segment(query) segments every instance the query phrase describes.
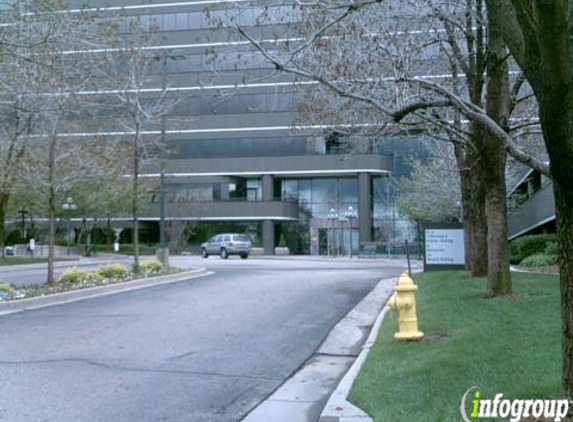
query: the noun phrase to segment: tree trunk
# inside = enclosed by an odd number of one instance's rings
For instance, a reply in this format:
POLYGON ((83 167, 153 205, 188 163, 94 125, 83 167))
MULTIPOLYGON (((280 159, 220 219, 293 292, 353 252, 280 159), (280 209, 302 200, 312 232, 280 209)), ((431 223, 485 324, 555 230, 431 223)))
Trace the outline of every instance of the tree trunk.
POLYGON ((0 255, 3 260, 5 257, 5 247, 6 231, 5 226, 6 212, 9 199, 9 194, 5 193, 0 193, 0 248, 1 250, 0 255))
POLYGON ((106 250, 109 251, 113 250, 112 246, 113 238, 112 240, 113 232, 111 226, 111 218, 108 218, 106 224, 106 250))
POLYGON ((564 86, 557 85, 537 96, 540 107, 540 117, 545 141, 550 158, 556 209, 557 233, 560 246, 560 281, 561 303, 562 333, 562 386, 567 398, 573 399, 573 188, 573 173, 570 166, 573 161, 573 85, 564 86))
POLYGON ((139 154, 139 137, 140 131, 139 126, 136 122, 136 131, 133 143, 133 168, 134 172, 133 177, 133 194, 132 203, 133 225, 133 236, 134 260, 133 269, 135 273, 139 273, 139 221, 138 217, 139 189, 139 167, 140 163, 139 154))
POLYGON ((48 261, 47 284, 51 286, 55 285, 54 262, 54 255, 56 231, 56 192, 54 187, 55 185, 55 158, 57 138, 54 134, 50 140, 49 150, 48 165, 48 221, 49 225, 48 238, 48 261))
MULTIPOLYGON (((486 200, 488 256, 488 296, 505 295, 511 293, 512 289, 509 265, 509 252, 505 173, 506 151, 500 146, 495 152, 490 149, 483 152, 487 155, 487 165, 488 173, 486 177, 487 188, 486 200)), ((500 144, 495 140, 491 140, 495 143, 500 144)))
POLYGON ((48 201, 48 222, 49 226, 48 235, 48 260, 47 279, 46 283, 51 286, 55 285, 54 263, 55 255, 56 220, 55 209, 55 195, 54 191, 50 187, 50 191, 48 201))
MULTIPOLYGON (((493 296, 503 295, 511 293, 512 289, 509 265, 509 253, 505 171, 507 154, 501 142, 486 132, 482 149, 482 160, 487 191, 486 196, 486 208, 488 228, 488 295, 493 296)), ((507 60, 507 50, 500 32, 495 27, 490 27, 488 41, 488 52, 487 73, 488 77, 486 110, 489 116, 503 127, 507 127, 510 111, 510 101, 509 72, 507 60)))
MULTIPOLYGON (((455 144, 456 160, 460 172, 462 209, 462 220, 464 232, 464 240, 466 269, 475 277, 485 277, 487 273, 488 250, 487 239, 487 222, 485 208, 485 188, 479 154, 473 150, 455 144)), ((473 139, 476 145, 480 144, 482 139, 473 139)))
POLYGON ((478 168, 481 164, 476 159, 471 167, 466 166, 460 172, 462 196, 463 226, 464 230, 466 265, 466 269, 475 277, 486 277, 488 266, 487 222, 485 208, 485 192, 483 178, 479 175, 475 173, 482 173, 478 168))
POLYGON ((556 206, 557 230, 561 250, 560 257, 560 281, 561 303, 562 333, 562 383, 564 392, 568 398, 573 398, 573 192, 570 185, 562 186, 555 180, 554 187, 556 206))

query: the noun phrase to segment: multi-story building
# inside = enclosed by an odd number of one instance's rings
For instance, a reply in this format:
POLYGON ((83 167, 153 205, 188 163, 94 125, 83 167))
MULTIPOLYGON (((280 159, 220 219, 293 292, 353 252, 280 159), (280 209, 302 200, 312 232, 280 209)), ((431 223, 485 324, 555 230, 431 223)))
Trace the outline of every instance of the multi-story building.
POLYGON ((556 224, 555 201, 553 193, 553 185, 550 179, 536 171, 532 169, 524 169, 522 176, 508 194, 508 198, 510 207, 509 222, 509 238, 513 239, 520 236, 528 234, 534 234, 546 232, 555 232, 556 228, 556 224))
MULTIPOLYGON (((245 41, 213 28, 214 16, 228 5, 225 0, 155 1, 151 4, 135 0, 92 0, 90 7, 97 7, 100 14, 121 15, 126 28, 130 18, 153 23, 161 33, 157 45, 147 46, 165 57, 163 66, 158 63, 153 80, 158 88, 168 79, 171 92, 181 96, 164 129, 167 143, 172 153, 164 164, 167 219, 186 219, 198 222, 192 241, 199 243, 219 231, 245 232, 258 239, 267 253, 274 253, 275 245, 288 246, 292 252, 317 254, 358 252, 360 243, 373 242, 401 247, 404 239, 416 238, 415 227, 407 220, 399 217, 394 205, 394 183, 390 175, 399 178, 408 171, 403 158, 410 154, 424 155, 423 138, 388 138, 364 141, 360 138, 342 138, 331 129, 317 125, 293 128, 293 123, 297 117, 296 104, 304 98, 291 76, 282 74, 256 81, 258 75, 266 75, 271 65, 245 41)), ((270 15, 278 18, 268 21, 259 30, 271 32, 269 25, 279 27, 292 12, 292 7, 269 4, 270 15)), ((261 2, 241 1, 248 13, 243 13, 243 25, 257 25, 256 15, 261 2)), ((141 218, 154 233, 159 219, 159 204, 156 200, 141 218)), ((148 177, 160 177, 160 168, 151 166, 146 171, 148 177)))

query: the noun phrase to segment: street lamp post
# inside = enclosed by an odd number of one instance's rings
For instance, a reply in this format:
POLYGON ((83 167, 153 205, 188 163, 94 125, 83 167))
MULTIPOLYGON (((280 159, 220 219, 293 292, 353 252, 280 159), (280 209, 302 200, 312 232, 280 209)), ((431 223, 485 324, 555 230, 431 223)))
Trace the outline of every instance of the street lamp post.
POLYGON ((162 168, 160 175, 160 248, 164 249, 166 247, 165 224, 165 180, 164 182, 165 174, 162 168))
POLYGON ((337 256, 340 256, 344 254, 344 249, 343 251, 344 245, 344 223, 346 222, 346 218, 344 215, 340 215, 338 219, 339 223, 340 232, 339 237, 339 243, 337 252, 337 256))
POLYGON ((331 250, 334 244, 334 224, 335 222, 338 218, 338 214, 335 210, 334 208, 331 208, 327 216, 328 219, 330 223, 330 239, 328 247, 328 256, 330 257, 331 254, 331 250))
POLYGON ((349 251, 350 259, 352 259, 352 229, 353 221, 357 218, 357 214, 353 207, 349 206, 347 211, 345 212, 345 216, 349 223, 349 251))
POLYGON ((62 206, 62 210, 66 213, 68 214, 67 223, 67 254, 70 255, 70 251, 71 231, 71 213, 77 209, 76 205, 71 197, 68 197, 66 201, 62 206))

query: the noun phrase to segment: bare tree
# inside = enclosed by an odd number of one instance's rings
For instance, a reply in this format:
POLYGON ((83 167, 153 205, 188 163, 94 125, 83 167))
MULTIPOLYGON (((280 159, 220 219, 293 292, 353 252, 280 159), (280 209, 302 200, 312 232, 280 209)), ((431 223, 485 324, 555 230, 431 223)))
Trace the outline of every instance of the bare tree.
POLYGON ((95 42, 101 42, 105 34, 100 25, 81 13, 64 15, 58 14, 55 6, 52 13, 37 13, 40 28, 51 28, 52 34, 50 41, 42 44, 35 49, 33 60, 29 60, 25 69, 29 74, 28 91, 23 94, 34 99, 34 109, 30 112, 33 119, 27 138, 27 143, 20 167, 19 183, 35 194, 32 198, 36 208, 42 210, 48 221, 48 269, 47 284, 54 284, 54 247, 56 239, 56 225, 63 197, 79 182, 98 177, 105 168, 99 160, 103 155, 102 150, 105 146, 95 140, 87 140, 83 134, 88 127, 91 103, 78 99, 76 93, 94 85, 91 62, 82 54, 67 54, 72 48, 80 49, 95 42))
POLYGON ((148 192, 142 186, 140 175, 143 163, 160 154, 164 147, 161 143, 162 137, 158 135, 166 129, 162 121, 178 101, 167 95, 168 89, 166 76, 167 55, 159 54, 144 48, 152 43, 157 37, 153 28, 146 28, 137 18, 130 22, 129 34, 123 38, 105 54, 105 59, 99 68, 99 76, 114 93, 114 106, 117 116, 114 120, 118 124, 118 128, 131 138, 128 155, 131 165, 129 169, 132 178, 131 209, 133 220, 134 271, 139 270, 139 220, 141 195, 148 192), (161 73, 154 75, 163 79, 163 89, 159 95, 151 95, 143 91, 153 79, 152 68, 158 64, 162 67, 161 73), (149 130, 154 134, 148 135, 149 130))
MULTIPOLYGON (((358 128, 372 132, 404 129, 427 130, 429 125, 440 129, 447 139, 462 147, 457 149, 456 155, 462 175, 462 186, 464 211, 475 230, 467 237, 474 240, 468 251, 479 250, 483 259, 485 216, 492 230, 488 231, 488 242, 492 247, 488 254, 488 291, 492 296, 511 292, 507 246, 507 218, 501 192, 505 191, 504 169, 506 152, 525 163, 547 173, 545 164, 522 150, 515 141, 522 135, 523 121, 510 128, 509 113, 515 109, 523 78, 515 78, 513 89, 502 96, 492 95, 508 83, 508 56, 501 56, 503 48, 497 41, 485 37, 487 22, 481 1, 440 2, 428 0, 402 2, 355 2, 347 3, 317 2, 300 4, 302 20, 297 26, 296 35, 251 33, 235 23, 228 24, 248 40, 277 70, 317 84, 312 89, 336 94, 337 100, 321 101, 316 109, 322 109, 321 120, 327 124, 341 127, 349 133, 358 128), (486 69, 499 75, 496 79, 485 79, 486 69), (488 63, 489 49, 495 59, 488 63), (473 209, 481 210, 477 215, 472 215, 473 209)), ((476 275, 483 271, 483 265, 472 268, 476 275)))
POLYGON ((53 13, 55 4, 48 0, 43 1, 31 1, 26 4, 16 1, 3 3, 3 10, 0 18, 3 25, 0 41, 1 60, 0 77, 0 139, 0 198, 0 246, 2 257, 4 257, 5 229, 6 211, 18 176, 21 172, 21 161, 24 155, 32 118, 36 103, 36 98, 30 87, 34 82, 34 72, 30 70, 37 62, 39 52, 48 44, 54 41, 62 29, 62 25, 47 26, 39 13, 48 14, 53 13))

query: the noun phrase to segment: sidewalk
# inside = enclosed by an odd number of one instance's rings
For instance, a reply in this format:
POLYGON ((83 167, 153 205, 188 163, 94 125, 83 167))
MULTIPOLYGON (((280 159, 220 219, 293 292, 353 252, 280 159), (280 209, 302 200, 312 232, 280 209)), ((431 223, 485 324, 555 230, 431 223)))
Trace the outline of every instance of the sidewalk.
POLYGON ((336 325, 319 348, 298 371, 265 400, 256 407, 241 422, 317 422, 324 408, 331 399, 331 395, 337 388, 340 381, 351 368, 359 356, 371 331, 377 331, 376 322, 378 321, 388 299, 392 293, 397 278, 381 279, 376 287, 336 325))
MULTIPOLYGON (((333 262, 341 262, 345 263, 354 262, 380 264, 393 264, 391 263, 407 265, 407 258, 390 258, 380 255, 376 258, 363 258, 355 256, 351 258, 349 256, 339 257, 320 255, 253 255, 248 259, 259 259, 282 260, 303 260, 310 261, 333 262)), ((411 258, 411 262, 412 268, 419 268, 423 267, 423 261, 417 259, 411 258)))

